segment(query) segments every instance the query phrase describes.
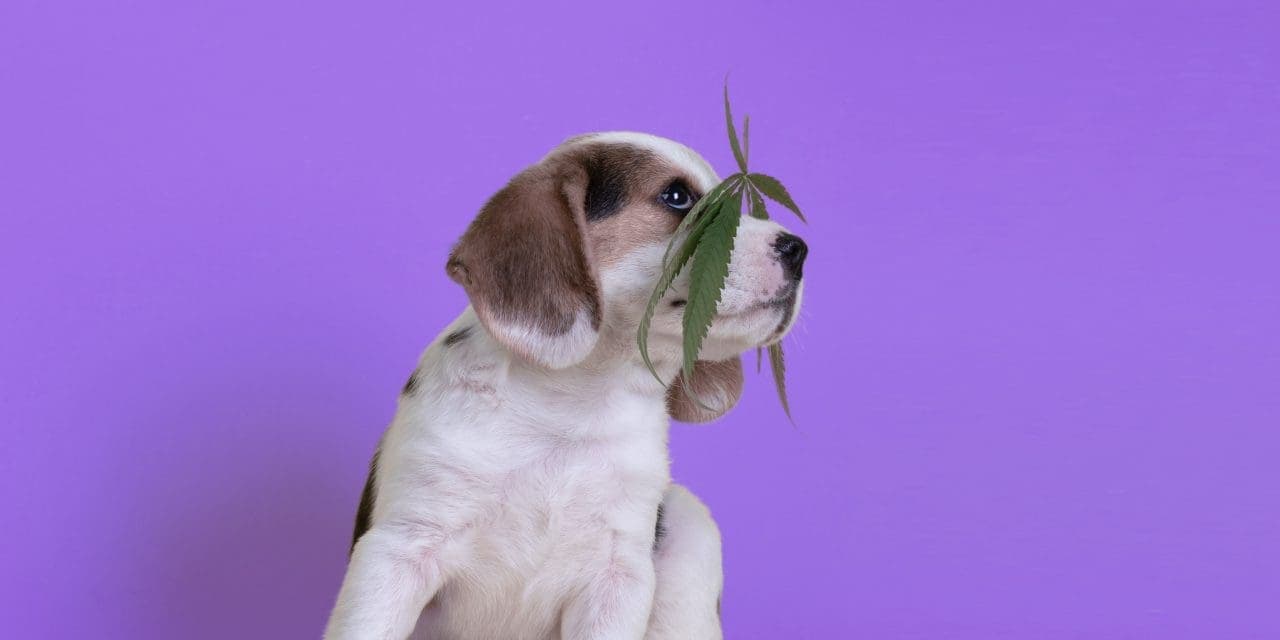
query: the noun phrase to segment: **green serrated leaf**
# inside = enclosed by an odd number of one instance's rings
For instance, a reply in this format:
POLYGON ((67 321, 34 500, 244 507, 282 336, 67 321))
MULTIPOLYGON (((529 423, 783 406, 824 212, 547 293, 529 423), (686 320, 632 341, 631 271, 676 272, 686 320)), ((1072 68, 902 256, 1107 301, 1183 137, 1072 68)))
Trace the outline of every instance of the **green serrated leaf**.
MULTIPOLYGON (((765 174, 749 173, 747 168, 750 152, 750 118, 744 117, 741 141, 733 119, 726 76, 724 88, 725 120, 731 148, 740 172, 731 175, 699 200, 678 226, 664 253, 660 277, 648 302, 637 333, 637 339, 646 367, 659 378, 648 353, 648 339, 652 321, 658 307, 680 273, 688 267, 690 288, 682 320, 683 337, 681 371, 686 384, 685 393, 701 406, 701 401, 687 385, 692 380, 695 363, 715 316, 727 276, 735 237, 745 206, 747 214, 760 219, 769 219, 765 197, 778 202, 804 220, 804 216, 786 188, 775 178, 765 174)), ((767 347, 773 376, 779 399, 788 418, 792 418, 786 391, 784 354, 780 343, 767 347)), ((757 348, 757 373, 762 369, 763 349, 757 348)))
POLYGON ((785 376, 785 363, 782 346, 780 342, 772 344, 768 348, 769 356, 772 372, 779 398, 785 413, 789 420, 793 421, 790 410, 786 391, 785 376))
POLYGON ((747 189, 750 204, 749 213, 752 217, 760 219, 769 219, 767 209, 758 189, 753 185, 749 183, 747 189))
POLYGON ((747 168, 746 159, 741 148, 732 116, 729 99, 728 86, 727 77, 724 87, 724 98, 725 114, 729 138, 734 157, 740 169, 743 173, 747 173, 747 168))
MULTIPOLYGON (((674 253, 673 259, 663 258, 663 271, 648 302, 637 332, 637 339, 643 361, 648 369, 660 383, 665 384, 657 372, 651 360, 648 348, 648 339, 652 320, 658 306, 680 272, 693 256, 697 248, 703 233, 718 212, 719 203, 711 205, 716 209, 705 209, 701 219, 694 223, 684 241, 674 253)), ((667 251, 671 252, 675 243, 674 239, 667 251)))
POLYGON ((704 219, 704 213, 719 205, 725 196, 739 188, 743 181, 743 174, 734 174, 713 188, 698 201, 690 211, 682 220, 673 234, 673 240, 668 245, 663 257, 663 265, 665 266, 676 246, 676 240, 680 238, 682 234, 704 219))
POLYGON ((735 236, 741 219, 740 196, 726 199, 699 239, 697 249, 692 258, 688 299, 683 316, 683 371, 686 379, 691 380, 694 366, 702 344, 713 321, 726 279, 735 236))
POLYGON ((758 189, 765 195, 788 208, 802 220, 807 223, 802 213, 786 189, 777 179, 765 174, 757 173, 752 173, 747 176, 749 183, 758 189))
POLYGON ((694 254, 703 233, 725 201, 726 195, 736 194, 743 183, 742 174, 735 174, 715 187, 699 200, 678 226, 664 254, 662 263, 663 271, 648 302, 637 332, 637 341, 644 363, 656 380, 665 384, 654 368, 648 349, 648 338, 653 317, 660 302, 680 272, 694 254), (683 242, 676 242, 683 236, 683 242))

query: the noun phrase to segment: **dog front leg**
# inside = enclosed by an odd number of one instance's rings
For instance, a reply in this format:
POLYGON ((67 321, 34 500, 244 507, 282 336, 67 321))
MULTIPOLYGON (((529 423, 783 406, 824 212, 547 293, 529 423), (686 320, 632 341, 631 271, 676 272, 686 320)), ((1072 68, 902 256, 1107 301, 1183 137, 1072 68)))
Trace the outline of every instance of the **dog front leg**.
POLYGON ((324 636, 325 640, 403 640, 412 632, 422 610, 440 588, 441 572, 434 554, 422 536, 385 526, 376 527, 363 534, 355 545, 339 595, 324 636))
POLYGON ((673 484, 664 497, 660 535, 655 546, 656 592, 648 631, 645 640, 721 640, 722 634, 719 613, 719 603, 723 582, 720 533, 706 506, 686 488, 673 484))
POLYGON ((566 608, 561 621, 562 640, 640 640, 644 635, 651 609, 655 586, 655 573, 650 553, 652 541, 648 539, 625 539, 615 531, 614 551, 610 562, 566 608))

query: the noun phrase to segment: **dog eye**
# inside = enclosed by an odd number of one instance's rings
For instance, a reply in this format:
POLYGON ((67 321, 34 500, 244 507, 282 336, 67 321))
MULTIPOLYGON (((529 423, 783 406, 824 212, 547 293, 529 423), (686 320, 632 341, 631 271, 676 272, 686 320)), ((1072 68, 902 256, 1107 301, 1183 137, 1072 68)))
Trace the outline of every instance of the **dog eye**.
POLYGON ((661 201, 668 207, 679 212, 686 212, 693 206, 695 199, 684 184, 677 181, 668 186, 660 195, 661 201))

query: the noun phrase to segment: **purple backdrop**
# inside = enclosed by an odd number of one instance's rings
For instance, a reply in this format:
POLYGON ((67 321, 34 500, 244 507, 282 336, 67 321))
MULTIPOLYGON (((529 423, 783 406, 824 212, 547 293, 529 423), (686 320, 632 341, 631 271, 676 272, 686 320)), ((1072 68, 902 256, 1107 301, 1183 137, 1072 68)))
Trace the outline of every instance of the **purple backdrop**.
POLYGON ((1280 638, 1280 338, 1280 186, 1280 12, 1261 3, 1072 3, 1071 7, 754 3, 483 7, 476 3, 113 3, 6 0, 0 10, 0 513, 0 636, 36 638, 315 638, 339 585, 364 467, 419 351, 466 302, 442 271, 447 250, 485 198, 511 175, 571 133, 629 128, 680 138, 729 170, 718 92, 728 70, 738 112, 752 114, 754 164, 785 179, 813 223, 800 228, 813 247, 804 317, 789 343, 796 430, 784 420, 766 376, 751 376, 743 405, 715 426, 673 428, 674 474, 709 502, 724 531, 727 581, 723 612, 728 638, 1280 638))

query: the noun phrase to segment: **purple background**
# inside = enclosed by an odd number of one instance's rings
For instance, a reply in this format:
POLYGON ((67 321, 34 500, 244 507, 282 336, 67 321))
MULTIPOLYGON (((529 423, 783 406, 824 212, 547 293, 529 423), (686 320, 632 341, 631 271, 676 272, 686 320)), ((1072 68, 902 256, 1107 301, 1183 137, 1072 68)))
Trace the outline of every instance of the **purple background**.
POLYGON ((738 112, 753 115, 756 165, 785 179, 813 223, 798 229, 813 245, 806 308, 789 344, 797 430, 785 422, 766 376, 750 376, 743 405, 718 425, 673 429, 674 474, 709 502, 724 532, 727 582, 723 612, 728 638, 1280 638, 1280 297, 1280 80, 1280 12, 1260 3, 1072 3, 1070 8, 877 3, 484 7, 477 3, 79 3, 6 0, 0 10, 0 519, 0 636, 40 638, 316 638, 340 581, 364 467, 418 353, 466 301, 442 271, 447 250, 485 198, 520 168, 572 133, 623 128, 666 134, 699 148, 724 173, 730 168, 718 96, 728 70, 738 112))

